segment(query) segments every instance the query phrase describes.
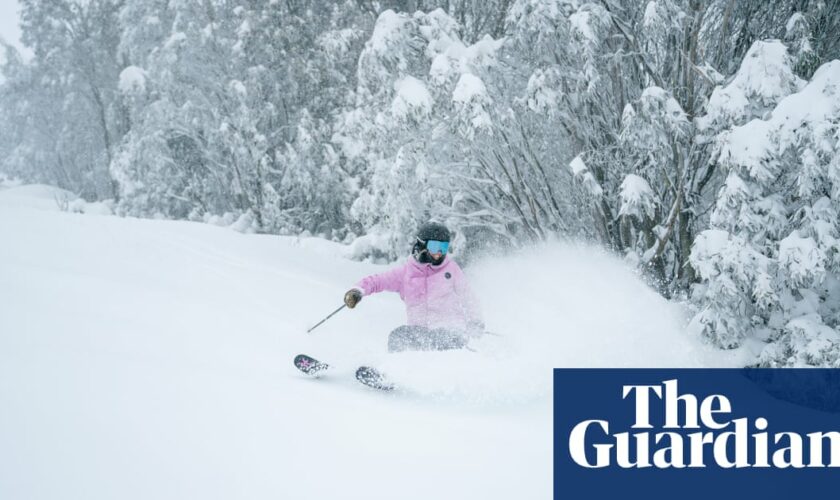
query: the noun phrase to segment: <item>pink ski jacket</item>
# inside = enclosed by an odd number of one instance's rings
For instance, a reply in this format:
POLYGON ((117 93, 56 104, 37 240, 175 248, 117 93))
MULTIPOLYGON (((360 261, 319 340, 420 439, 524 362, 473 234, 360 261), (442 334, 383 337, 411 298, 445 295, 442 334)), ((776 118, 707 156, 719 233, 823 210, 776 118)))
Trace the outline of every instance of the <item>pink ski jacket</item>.
POLYGON ((405 264, 380 274, 365 277, 355 285, 365 296, 385 291, 398 292, 405 304, 408 324, 422 326, 429 328, 444 328, 458 330, 467 330, 469 323, 482 321, 479 306, 467 283, 463 272, 457 263, 447 257, 442 264, 435 266, 417 261, 412 256, 405 264))

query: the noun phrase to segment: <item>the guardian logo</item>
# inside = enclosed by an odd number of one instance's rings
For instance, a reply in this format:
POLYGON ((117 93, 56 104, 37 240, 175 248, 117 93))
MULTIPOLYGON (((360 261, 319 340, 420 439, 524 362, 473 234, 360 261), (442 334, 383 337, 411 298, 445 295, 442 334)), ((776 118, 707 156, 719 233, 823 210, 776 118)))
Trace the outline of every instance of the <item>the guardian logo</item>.
POLYGON ((573 462, 582 468, 593 469, 619 467, 624 469, 645 468, 671 469, 716 467, 725 468, 817 468, 840 467, 840 431, 819 428, 805 433, 774 429, 770 416, 733 418, 738 402, 718 393, 700 398, 690 393, 680 393, 678 379, 674 378, 652 385, 623 385, 621 397, 623 405, 633 405, 634 419, 629 429, 619 429, 612 425, 608 416, 576 421, 568 435, 568 452, 573 462))
POLYGON ((723 500, 753 498, 768 500, 837 496, 840 455, 840 369, 767 369, 763 368, 709 369, 600 369, 560 368, 554 370, 553 387, 554 499, 612 500, 619 498, 702 500, 723 500))

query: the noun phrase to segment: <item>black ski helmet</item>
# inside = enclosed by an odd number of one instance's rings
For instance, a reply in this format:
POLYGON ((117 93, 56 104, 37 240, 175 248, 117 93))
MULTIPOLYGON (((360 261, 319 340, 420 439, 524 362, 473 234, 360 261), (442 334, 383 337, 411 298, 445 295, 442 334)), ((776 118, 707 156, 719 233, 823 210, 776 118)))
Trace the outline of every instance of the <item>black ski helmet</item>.
POLYGON ((451 239, 451 233, 447 227, 442 224, 435 222, 429 222, 422 225, 417 232, 416 238, 425 245, 428 240, 435 240, 445 242, 449 242, 451 239))
POLYGON ((426 251, 426 244, 429 240, 433 240, 447 242, 451 241, 451 233, 447 227, 442 224, 434 222, 429 222, 422 225, 417 231, 415 240, 412 247, 412 254, 418 262, 425 263, 430 263, 434 265, 440 265, 443 261, 445 257, 443 257, 439 260, 433 260, 426 251))

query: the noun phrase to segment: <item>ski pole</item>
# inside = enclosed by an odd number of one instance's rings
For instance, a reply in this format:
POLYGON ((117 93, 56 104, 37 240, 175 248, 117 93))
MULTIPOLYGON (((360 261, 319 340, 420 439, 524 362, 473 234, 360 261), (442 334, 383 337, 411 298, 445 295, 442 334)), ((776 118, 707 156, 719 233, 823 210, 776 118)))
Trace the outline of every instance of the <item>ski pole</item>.
POLYGON ((334 311, 319 322, 310 328, 308 329, 306 333, 309 333, 325 322, 340 311, 346 307, 347 307, 345 303, 343 305, 334 311))

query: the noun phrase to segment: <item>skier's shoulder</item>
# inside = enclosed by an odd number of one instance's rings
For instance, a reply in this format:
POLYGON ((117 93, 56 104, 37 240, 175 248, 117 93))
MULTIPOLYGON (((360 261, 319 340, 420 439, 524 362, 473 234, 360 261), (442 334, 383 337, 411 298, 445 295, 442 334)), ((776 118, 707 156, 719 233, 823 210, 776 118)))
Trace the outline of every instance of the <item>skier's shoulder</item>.
POLYGON ((443 263, 441 267, 442 269, 446 269, 450 271, 454 271, 459 273, 463 273, 463 272, 457 261, 450 257, 447 257, 443 263))
POLYGON ((441 265, 433 267, 436 274, 443 274, 447 275, 447 278, 454 277, 458 279, 463 279, 463 272, 461 268, 456 261, 451 258, 452 257, 447 257, 441 265))
POLYGON ((406 275, 410 274, 418 269, 418 264, 413 257, 409 257, 404 260, 399 262, 391 268, 388 272, 394 274, 402 275, 406 275))

